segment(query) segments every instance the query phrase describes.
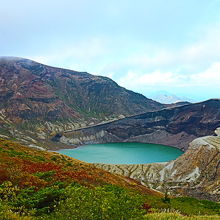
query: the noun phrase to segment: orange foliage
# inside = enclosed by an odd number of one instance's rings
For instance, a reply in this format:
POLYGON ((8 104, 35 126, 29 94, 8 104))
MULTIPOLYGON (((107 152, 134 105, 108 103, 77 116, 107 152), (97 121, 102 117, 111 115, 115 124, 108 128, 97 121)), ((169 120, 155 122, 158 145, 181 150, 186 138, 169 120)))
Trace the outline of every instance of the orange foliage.
POLYGON ((161 194, 155 192, 141 185, 135 181, 131 179, 124 177, 112 174, 101 169, 95 167, 91 164, 88 164, 56 153, 44 151, 26 147, 11 141, 0 139, 0 185, 5 181, 9 181, 13 183, 13 185, 17 185, 22 188, 33 186, 35 186, 36 190, 46 186, 50 186, 59 181, 67 183, 77 182, 77 183, 91 187, 106 184, 110 184, 122 186, 126 188, 132 188, 147 194, 151 194, 161 196, 161 194), (53 171, 49 177, 49 178, 40 175, 45 173, 46 176, 49 171, 53 171))
POLYGON ((61 169, 62 168, 54 163, 49 162, 43 163, 45 162, 40 162, 36 163, 38 162, 27 161, 23 161, 22 168, 23 171, 26 172, 31 173, 42 172, 46 172, 54 170, 55 171, 60 171, 61 169))

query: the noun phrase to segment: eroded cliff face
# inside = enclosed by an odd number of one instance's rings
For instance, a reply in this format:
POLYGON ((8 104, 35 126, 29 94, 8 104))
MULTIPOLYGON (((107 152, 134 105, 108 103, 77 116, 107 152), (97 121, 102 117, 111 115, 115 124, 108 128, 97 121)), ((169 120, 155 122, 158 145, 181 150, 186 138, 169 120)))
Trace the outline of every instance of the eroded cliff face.
POLYGON ((129 165, 96 164, 96 166, 104 169, 110 172, 119 174, 130 177, 151 188, 164 192, 168 191, 170 193, 174 195, 184 195, 191 196, 203 199, 208 199, 218 201, 220 201, 220 140, 219 127, 216 131, 217 136, 207 136, 195 139, 191 142, 187 151, 181 156, 175 160, 167 163, 161 163, 129 165))
POLYGON ((119 142, 136 142, 151 143, 167 145, 176 147, 186 151, 190 142, 196 138, 199 137, 213 134, 213 132, 220 124, 220 99, 213 99, 204 102, 192 104, 151 112, 149 112, 131 117, 126 118, 109 123, 88 128, 76 130, 71 132, 66 132, 55 140, 68 144, 77 145, 96 143, 119 142))

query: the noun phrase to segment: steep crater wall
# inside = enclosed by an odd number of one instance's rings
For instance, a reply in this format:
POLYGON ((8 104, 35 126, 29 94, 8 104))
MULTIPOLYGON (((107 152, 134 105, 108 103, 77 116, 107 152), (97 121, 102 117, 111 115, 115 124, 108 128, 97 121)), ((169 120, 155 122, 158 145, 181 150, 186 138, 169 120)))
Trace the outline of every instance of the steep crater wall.
POLYGON ((220 126, 220 99, 213 99, 204 102, 166 109, 158 111, 150 112, 118 120, 113 122, 91 127, 62 133, 63 134, 58 134, 51 140, 75 146, 86 144, 117 142, 135 142, 152 143, 173 146, 186 151, 190 142, 196 138, 207 135, 212 135, 215 129, 220 126))
POLYGON ((202 199, 208 199, 216 201, 220 201, 220 133, 220 129, 216 130, 217 136, 207 136, 195 139, 191 142, 187 151, 181 156, 175 160, 165 163, 141 164, 126 165, 108 164, 94 164, 98 167, 106 170, 112 173, 120 174, 134 179, 142 183, 142 184, 162 192, 169 192, 175 195, 183 195, 196 197, 202 199))

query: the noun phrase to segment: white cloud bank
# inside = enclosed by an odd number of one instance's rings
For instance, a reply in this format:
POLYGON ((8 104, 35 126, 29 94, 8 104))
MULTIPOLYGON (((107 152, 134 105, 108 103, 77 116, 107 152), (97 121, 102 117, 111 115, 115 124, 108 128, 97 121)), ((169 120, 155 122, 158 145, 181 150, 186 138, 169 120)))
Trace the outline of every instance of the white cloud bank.
POLYGON ((164 72, 160 70, 157 70, 150 73, 141 74, 137 72, 133 71, 129 71, 126 75, 122 77, 118 80, 119 84, 125 87, 137 90, 137 88, 146 86, 155 87, 171 87, 175 88, 182 87, 192 87, 190 88, 201 86, 213 88, 211 87, 220 86, 220 62, 217 62, 212 64, 209 68, 201 72, 192 74, 188 74, 171 72, 164 72))

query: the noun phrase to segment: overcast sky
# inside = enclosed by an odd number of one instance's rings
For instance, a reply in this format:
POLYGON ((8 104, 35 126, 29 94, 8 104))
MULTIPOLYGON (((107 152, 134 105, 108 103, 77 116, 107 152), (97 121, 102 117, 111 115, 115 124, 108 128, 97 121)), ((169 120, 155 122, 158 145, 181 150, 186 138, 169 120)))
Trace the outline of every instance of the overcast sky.
POLYGON ((213 98, 220 98, 220 0, 108 0, 38 0, 34 1, 28 0, 7 0, 0 3, 0 56, 15 56, 29 58, 49 65, 62 67, 80 71, 86 71, 93 74, 109 76, 122 86, 148 96, 153 93, 161 90, 176 94, 178 96, 184 96, 197 101, 213 98))

